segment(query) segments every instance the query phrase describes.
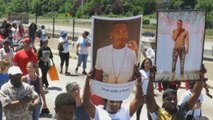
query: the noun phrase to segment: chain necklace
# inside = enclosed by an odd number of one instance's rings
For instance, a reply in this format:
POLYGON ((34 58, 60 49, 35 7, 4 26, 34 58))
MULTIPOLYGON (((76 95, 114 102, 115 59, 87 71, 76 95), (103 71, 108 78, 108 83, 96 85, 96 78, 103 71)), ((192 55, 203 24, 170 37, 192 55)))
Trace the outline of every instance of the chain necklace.
POLYGON ((112 59, 113 73, 116 81, 116 85, 118 83, 118 79, 120 76, 124 63, 126 56, 126 51, 127 49, 125 45, 125 52, 124 50, 123 60, 117 75, 116 74, 114 62, 114 58, 113 60, 114 56, 113 47, 112 50, 112 59))

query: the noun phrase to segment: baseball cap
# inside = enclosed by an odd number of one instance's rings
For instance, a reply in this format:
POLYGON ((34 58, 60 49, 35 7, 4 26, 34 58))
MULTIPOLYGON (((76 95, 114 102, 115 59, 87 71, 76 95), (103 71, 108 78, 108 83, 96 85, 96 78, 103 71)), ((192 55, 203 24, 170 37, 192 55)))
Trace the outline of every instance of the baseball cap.
POLYGON ((23 39, 23 42, 31 42, 30 38, 27 37, 23 39))
POLYGON ((177 96, 177 91, 169 88, 167 89, 163 92, 163 98, 164 100, 167 96, 171 95, 173 95, 177 96))
POLYGON ((66 91, 69 92, 71 92, 75 86, 79 87, 80 86, 76 83, 78 82, 74 82, 70 83, 71 82, 67 83, 66 87, 66 91))
POLYGON ((23 74, 21 70, 18 66, 13 66, 9 68, 8 71, 8 75, 14 75, 19 74, 23 74))
POLYGON ((67 32, 63 31, 60 33, 60 37, 66 37, 67 36, 67 32))

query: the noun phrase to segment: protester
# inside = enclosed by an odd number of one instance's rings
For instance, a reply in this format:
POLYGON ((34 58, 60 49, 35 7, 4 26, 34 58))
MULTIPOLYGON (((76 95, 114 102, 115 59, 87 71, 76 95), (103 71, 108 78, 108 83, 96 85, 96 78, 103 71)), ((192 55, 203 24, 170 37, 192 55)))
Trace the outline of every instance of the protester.
MULTIPOLYGON (((0 88, 1 90, 1 86, 5 84, 7 81, 8 83, 9 78, 8 71, 9 66, 10 68, 10 63, 7 61, 4 60, 0 61, 0 88)), ((0 100, 0 120, 2 120, 2 105, 0 100)))
MULTIPOLYGON (((202 109, 202 103, 204 100, 203 95, 204 94, 200 93, 199 97, 193 108, 193 109, 188 111, 185 117, 187 118, 187 120, 197 119, 197 118, 201 117, 202 113, 201 110, 202 112, 201 107, 202 109)), ((178 104, 179 105, 183 104, 184 103, 189 100, 192 95, 193 89, 196 82, 194 81, 190 81, 189 85, 190 87, 191 88, 182 94, 184 95, 182 95, 180 100, 178 104)))
POLYGON ((30 40, 31 38, 32 44, 33 45, 34 45, 36 34, 37 29, 37 25, 35 23, 31 23, 28 29, 30 40))
POLYGON ((85 109, 90 117, 95 120, 130 120, 130 119, 134 114, 137 110, 140 105, 143 105, 143 96, 142 89, 141 78, 140 73, 138 69, 136 69, 138 67, 135 67, 135 72, 134 74, 136 79, 137 84, 136 85, 136 93, 134 99, 126 106, 122 106, 122 102, 124 101, 114 101, 109 99, 111 98, 105 99, 105 101, 104 106, 95 106, 90 100, 91 91, 90 88, 90 82, 91 76, 88 76, 86 80, 83 97, 83 104, 85 109))
POLYGON ((6 38, 3 42, 3 48, 0 49, 0 61, 3 61, 4 60, 9 62, 10 64, 11 66, 12 64, 12 60, 14 55, 13 51, 10 47, 11 43, 11 41, 7 39, 6 38))
POLYGON ((13 64, 19 66, 23 73, 23 75, 29 74, 28 73, 28 72, 26 68, 28 62, 38 63, 37 57, 36 53, 35 53, 30 45, 31 41, 30 38, 24 38, 23 41, 23 49, 18 51, 14 56, 13 60, 13 64))
POLYGON ((80 89, 79 85, 75 82, 71 82, 73 83, 68 83, 66 86, 66 92, 70 94, 75 100, 76 104, 75 119, 76 120, 90 120, 90 118, 83 107, 83 101, 80 95, 80 89))
POLYGON ((46 26, 42 25, 40 30, 38 31, 37 36, 39 37, 40 41, 40 47, 44 46, 43 45, 44 40, 48 39, 47 38, 47 36, 46 32, 45 27, 46 26))
POLYGON ((56 120, 75 120, 73 119, 75 114, 76 104, 75 100, 70 94, 66 93, 62 93, 58 95, 55 100, 55 106, 56 120))
POLYGON ((48 88, 49 84, 47 78, 47 74, 49 69, 51 65, 51 60, 53 65, 54 64, 53 59, 53 55, 51 49, 48 45, 48 40, 46 39, 47 40, 43 40, 43 46, 39 48, 38 52, 38 56, 39 66, 41 68, 42 76, 42 84, 45 85, 45 88, 48 88))
POLYGON ((5 115, 6 119, 7 120, 32 120, 32 115, 31 111, 32 107, 32 102, 39 100, 38 94, 35 92, 31 86, 25 83, 21 82, 22 71, 21 71, 19 67, 15 66, 13 66, 9 68, 8 72, 9 78, 10 80, 2 86, 1 91, 5 96, 3 100, 1 100, 5 115))
MULTIPOLYGON (((42 81, 41 79, 36 72, 37 67, 35 63, 31 62, 28 62, 27 66, 28 74, 23 76, 22 77, 21 79, 22 81, 27 83, 31 85, 39 96, 41 96, 41 97, 43 101, 43 106, 42 108, 46 109, 47 107, 45 96, 44 89, 43 91, 42 81)), ((33 120, 39 120, 40 113, 41 109, 41 104, 42 106, 41 100, 40 102, 36 101, 35 101, 33 105, 34 105, 33 114, 33 120)))
MULTIPOLYGON (((18 26, 17 37, 18 40, 22 40, 24 38, 25 34, 25 32, 23 24, 19 24, 18 26)), ((31 43, 33 43, 32 41, 31 43)))
POLYGON ((166 89, 163 94, 163 103, 162 108, 158 106, 154 98, 153 83, 153 82, 155 78, 156 69, 155 71, 152 67, 150 74, 150 78, 147 96, 147 106, 149 111, 152 118, 152 120, 174 120, 172 119, 179 120, 183 120, 187 119, 185 118, 187 111, 191 110, 194 106, 196 103, 201 92, 203 86, 202 84, 204 81, 204 75, 206 72, 206 70, 204 66, 202 64, 201 71, 201 79, 198 81, 196 83, 193 89, 192 96, 189 98, 190 99, 179 106, 177 106, 177 91, 172 89, 166 89))
POLYGON ((83 70, 82 74, 85 75, 87 74, 86 69, 87 65, 88 51, 88 47, 91 46, 89 39, 86 37, 90 34, 89 33, 88 31, 84 31, 84 33, 83 33, 81 38, 80 36, 77 42, 77 48, 78 62, 77 66, 75 70, 76 74, 78 71, 78 67, 80 67, 82 62, 83 62, 83 70))
MULTIPOLYGON (((147 91, 149 81, 150 71, 151 66, 152 68, 152 63, 151 59, 147 58, 145 59, 144 59, 141 65, 140 69, 142 84, 144 99, 144 103, 146 103, 147 91)), ((136 119, 139 120, 140 120, 140 116, 142 108, 142 104, 138 109, 136 113, 136 119)))
POLYGON ((150 45, 151 46, 147 49, 146 54, 147 58, 151 59, 153 65, 154 63, 155 65, 155 50, 156 46, 155 39, 151 38, 149 39, 150 45))
POLYGON ((12 29, 11 27, 13 41, 17 41, 17 34, 18 32, 17 23, 13 23, 12 25, 12 29))
POLYGON ((59 43, 63 45, 63 51, 59 51, 60 61, 61 59, 60 68, 60 73, 63 73, 63 69, 64 63, 65 61, 65 75, 70 75, 70 72, 68 72, 69 62, 69 45, 70 45, 68 41, 67 32, 63 31, 60 33, 59 43))

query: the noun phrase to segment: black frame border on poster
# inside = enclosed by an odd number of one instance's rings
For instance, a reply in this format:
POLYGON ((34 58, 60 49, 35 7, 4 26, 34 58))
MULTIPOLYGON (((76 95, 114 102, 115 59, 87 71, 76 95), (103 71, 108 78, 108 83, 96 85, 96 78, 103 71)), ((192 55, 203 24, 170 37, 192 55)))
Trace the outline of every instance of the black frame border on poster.
MULTIPOLYGON (((204 29, 203 40, 203 44, 202 49, 203 49, 201 57, 201 65, 203 64, 204 47, 205 41, 206 28, 207 18, 207 10, 203 9, 194 9, 196 10, 188 9, 157 9, 157 13, 156 18, 157 18, 157 22, 156 27, 157 25, 156 30, 156 38, 155 36, 156 40, 156 46, 155 53, 157 53, 158 37, 158 20, 159 22, 158 16, 159 18, 158 13, 161 12, 182 12, 193 11, 191 12, 196 11, 205 12, 205 20, 204 29)), ((172 82, 181 82, 194 81, 198 81, 199 79, 197 80, 175 80, 172 82)), ((155 66, 156 64, 156 60, 157 54, 155 54, 155 66)), ((157 81, 156 80, 156 78, 155 81, 156 82, 163 82, 165 80, 157 81)), ((199 67, 201 68, 201 66, 199 67)), ((169 80, 168 82, 170 82, 169 80)))

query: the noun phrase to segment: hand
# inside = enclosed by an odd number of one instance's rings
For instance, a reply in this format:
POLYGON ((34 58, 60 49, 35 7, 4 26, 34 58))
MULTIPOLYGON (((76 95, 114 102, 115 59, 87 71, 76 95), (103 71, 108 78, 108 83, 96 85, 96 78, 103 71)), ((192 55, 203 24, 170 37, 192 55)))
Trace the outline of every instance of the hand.
POLYGON ((200 73, 203 77, 204 75, 207 71, 203 63, 201 66, 201 67, 200 73))
POLYGON ((29 109, 29 111, 33 111, 35 107, 36 106, 32 103, 29 103, 28 111, 29 109))
POLYGON ((90 70, 90 71, 87 75, 87 79, 95 79, 95 70, 90 70))
POLYGON ((138 83, 141 83, 141 75, 139 69, 137 65, 134 65, 134 69, 133 76, 132 80, 135 80, 136 79, 138 83))
POLYGON ((154 80, 155 79, 155 75, 157 71, 156 66, 152 66, 150 69, 150 77, 151 79, 149 80, 154 80))
POLYGON ((138 46, 135 40, 130 40, 130 42, 129 40, 127 44, 128 46, 131 50, 138 51, 138 46))

